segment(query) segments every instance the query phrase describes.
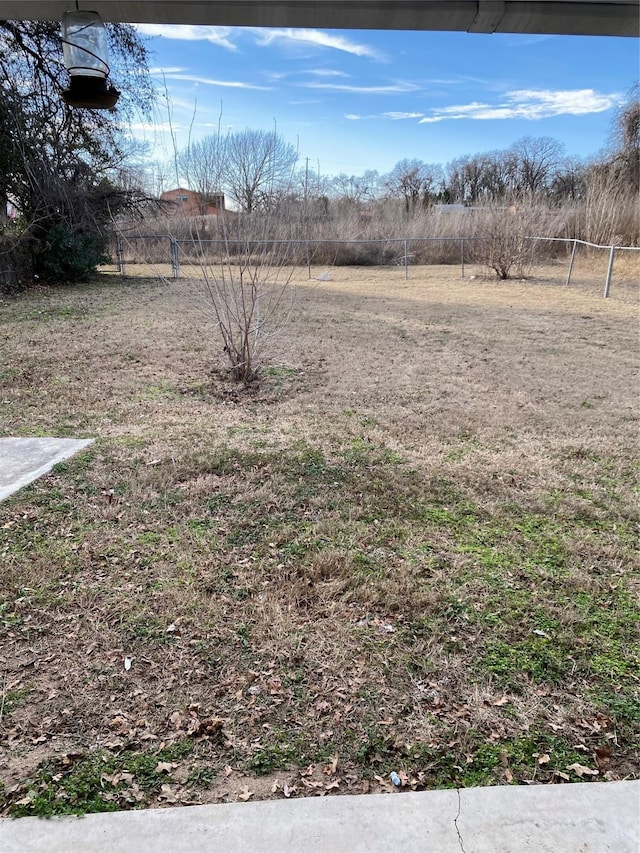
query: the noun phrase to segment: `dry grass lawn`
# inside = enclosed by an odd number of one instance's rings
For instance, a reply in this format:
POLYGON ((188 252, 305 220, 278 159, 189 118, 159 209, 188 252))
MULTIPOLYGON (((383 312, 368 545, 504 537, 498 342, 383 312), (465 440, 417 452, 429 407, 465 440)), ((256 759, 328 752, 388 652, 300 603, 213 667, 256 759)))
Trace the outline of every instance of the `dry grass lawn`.
POLYGON ((217 333, 193 313, 188 281, 168 283, 103 276, 90 286, 32 292, 0 304, 0 435, 96 436, 92 447, 0 505, 0 811, 8 815, 45 814, 275 797, 393 790, 388 773, 397 771, 405 789, 491 784, 594 781, 640 777, 637 536, 638 340, 636 308, 628 301, 535 282, 461 281, 455 267, 413 268, 407 283, 399 271, 341 268, 323 283, 296 276, 294 311, 257 388, 242 390, 225 381, 217 333))

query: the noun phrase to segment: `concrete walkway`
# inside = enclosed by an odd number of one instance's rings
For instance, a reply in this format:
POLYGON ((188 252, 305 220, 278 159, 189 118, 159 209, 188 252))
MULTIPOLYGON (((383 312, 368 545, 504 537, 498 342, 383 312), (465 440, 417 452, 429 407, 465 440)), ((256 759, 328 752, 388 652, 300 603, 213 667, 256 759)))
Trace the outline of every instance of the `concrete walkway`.
POLYGON ((0 439, 0 501, 49 471, 55 464, 68 458, 94 441, 94 439, 36 438, 27 438, 9 437, 0 439))
POLYGON ((511 786, 382 795, 326 797, 123 812, 46 820, 31 818, 0 820, 0 852, 5 853, 530 853, 638 853, 640 849, 640 782, 611 782, 522 787, 511 786))

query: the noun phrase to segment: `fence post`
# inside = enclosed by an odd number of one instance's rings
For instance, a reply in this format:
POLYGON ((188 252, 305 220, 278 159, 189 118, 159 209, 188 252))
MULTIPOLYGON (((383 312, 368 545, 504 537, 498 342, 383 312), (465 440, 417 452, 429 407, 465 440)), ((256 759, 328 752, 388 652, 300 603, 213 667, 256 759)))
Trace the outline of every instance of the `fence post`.
POLYGON ((178 279, 180 276, 179 251, 178 243, 174 237, 170 237, 170 252, 172 271, 172 275, 174 279, 178 279))
POLYGON ((603 297, 608 299, 609 293, 611 280, 613 268, 615 252, 616 247, 613 244, 610 248, 610 254, 608 267, 607 274, 604 291, 603 297))
POLYGON ((310 281, 311 277, 311 256, 309 243, 307 240, 306 245, 307 264, 308 274, 308 278, 310 281))
POLYGON ((125 274, 125 268, 123 251, 122 242, 120 234, 116 234, 116 260, 119 272, 124 278, 125 274))
POLYGON ((464 249, 464 238, 461 238, 460 244, 461 252, 461 277, 464 278, 465 276, 465 272, 464 249))
POLYGON ((570 262, 566 282, 567 287, 570 283, 570 282, 577 246, 577 240, 574 239, 570 262))
POLYGON ((405 281, 408 280, 408 242, 405 238, 404 245, 404 259, 405 277, 405 281))

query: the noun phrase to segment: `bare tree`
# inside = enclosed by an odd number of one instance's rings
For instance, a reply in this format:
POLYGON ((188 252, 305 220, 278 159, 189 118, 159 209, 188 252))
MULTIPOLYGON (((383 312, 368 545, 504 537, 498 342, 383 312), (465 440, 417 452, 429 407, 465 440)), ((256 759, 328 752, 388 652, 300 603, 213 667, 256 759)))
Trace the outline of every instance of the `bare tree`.
POLYGON ((587 173, 587 187, 585 203, 585 224, 587 239, 597 242, 638 245, 640 238, 640 206, 637 201, 640 188, 640 87, 636 85, 630 91, 628 100, 621 106, 615 117, 608 149, 601 158, 590 166, 587 173))
POLYGON ((551 182, 550 189, 550 199, 557 204, 569 201, 574 202, 584 200, 586 195, 587 177, 588 170, 586 164, 577 157, 567 157, 559 166, 551 182))
POLYGON ((330 195, 336 200, 353 204, 363 201, 363 188, 358 176, 340 173, 331 177, 329 188, 330 195))
POLYGON ((517 174, 517 190, 519 195, 534 198, 546 194, 563 159, 564 145, 551 137, 524 137, 515 143, 510 150, 515 157, 517 174))
POLYGON ((269 210, 281 196, 283 188, 291 181, 292 173, 298 158, 295 148, 284 140, 276 131, 268 131, 247 129, 229 134, 225 139, 224 184, 230 195, 243 211, 269 210))
POLYGON ((360 204, 375 200, 383 195, 385 189, 383 179, 376 170, 367 170, 361 175, 348 175, 342 172, 332 177, 327 184, 327 194, 339 201, 355 204, 360 204))
POLYGON ((157 197, 166 191, 175 186, 176 175, 174 163, 167 161, 151 161, 146 164, 145 168, 144 185, 148 190, 150 194, 157 197))
POLYGON ((206 214, 210 204, 214 203, 221 192, 226 171, 226 159, 228 138, 215 134, 191 143, 178 154, 177 161, 180 172, 185 178, 190 189, 195 191, 199 194, 202 214, 206 214))
POLYGON ((630 91, 628 99, 620 108, 616 116, 611 136, 610 148, 612 153, 612 161, 611 165, 619 180, 621 191, 634 194, 640 189, 640 84, 636 83, 630 91))
POLYGON ((292 177, 290 189, 290 193, 293 198, 303 202, 308 200, 315 199, 328 194, 328 179, 326 176, 319 174, 317 170, 309 166, 308 160, 306 166, 297 170, 292 177))
POLYGON ((398 162, 387 176, 385 182, 389 194, 393 197, 397 197, 403 200, 405 212, 409 213, 415 211, 420 203, 428 180, 426 166, 422 161, 405 159, 398 162))
POLYGON ((447 167, 449 192, 451 199, 457 202, 475 204, 481 196, 484 183, 482 163, 478 156, 465 155, 450 162, 447 167))

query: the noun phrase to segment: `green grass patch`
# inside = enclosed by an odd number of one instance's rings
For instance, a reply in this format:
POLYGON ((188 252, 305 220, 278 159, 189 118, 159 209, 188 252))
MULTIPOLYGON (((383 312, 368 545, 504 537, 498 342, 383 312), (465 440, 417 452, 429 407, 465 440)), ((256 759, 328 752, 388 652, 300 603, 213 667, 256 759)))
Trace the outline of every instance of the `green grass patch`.
POLYGON ((14 792, 9 803, 9 814, 14 817, 34 816, 41 817, 114 811, 122 809, 141 808, 148 804, 149 797, 157 793, 168 779, 167 773, 157 767, 162 763, 171 763, 187 754, 192 746, 186 743, 170 747, 153 754, 126 750, 116 756, 102 751, 67 758, 46 760, 30 780, 22 784, 19 792, 14 792))

